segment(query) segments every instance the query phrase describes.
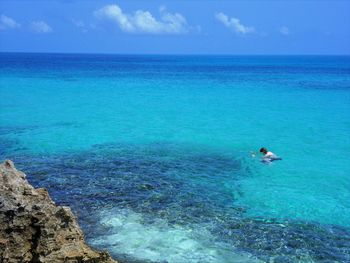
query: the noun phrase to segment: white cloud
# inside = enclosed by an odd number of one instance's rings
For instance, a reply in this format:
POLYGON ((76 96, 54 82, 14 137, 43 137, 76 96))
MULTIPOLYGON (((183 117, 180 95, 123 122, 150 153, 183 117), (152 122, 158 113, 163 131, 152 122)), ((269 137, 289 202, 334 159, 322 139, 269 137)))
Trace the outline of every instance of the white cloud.
POLYGON ((290 33, 290 31, 288 27, 284 26, 282 26, 279 30, 282 35, 289 35, 290 33))
POLYGON ((215 14, 215 18, 222 23, 227 27, 233 30, 237 33, 239 34, 243 34, 254 33, 255 31, 254 27, 246 26, 242 25, 239 19, 233 17, 231 18, 229 17, 225 14, 221 12, 215 14))
POLYGON ((53 31, 53 30, 46 22, 42 21, 33 21, 30 26, 32 30, 38 33, 49 33, 53 31))
POLYGON ((84 33, 86 33, 88 31, 88 27, 83 21, 79 20, 74 20, 73 18, 72 22, 74 25, 84 33))
POLYGON ((0 19, 0 30, 8 29, 12 29, 19 28, 21 25, 15 21, 15 20, 10 17, 7 16, 3 14, 1 14, 0 19))
POLYGON ((160 9, 160 19, 156 19, 149 11, 137 10, 133 14, 124 13, 118 5, 114 4, 112 5, 107 5, 96 11, 95 12, 95 16, 102 19, 108 19, 116 23, 122 31, 130 33, 139 33, 162 34, 179 34, 186 33, 192 28, 188 25, 184 16, 178 13, 169 13, 163 5, 160 9))
POLYGON ((92 23, 87 23, 81 20, 79 20, 71 19, 71 21, 77 29, 79 29, 81 32, 86 33, 89 31, 98 29, 96 25, 92 23))

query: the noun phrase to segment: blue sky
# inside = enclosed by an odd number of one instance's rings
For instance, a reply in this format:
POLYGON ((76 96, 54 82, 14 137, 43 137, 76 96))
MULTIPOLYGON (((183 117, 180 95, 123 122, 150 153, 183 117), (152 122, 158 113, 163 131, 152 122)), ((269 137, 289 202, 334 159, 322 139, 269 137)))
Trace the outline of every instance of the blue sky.
POLYGON ((350 1, 331 0, 267 1, 220 1, 180 0, 116 1, 40 0, 0 0, 0 52, 59 52, 92 53, 149 54, 263 54, 350 54, 350 1))

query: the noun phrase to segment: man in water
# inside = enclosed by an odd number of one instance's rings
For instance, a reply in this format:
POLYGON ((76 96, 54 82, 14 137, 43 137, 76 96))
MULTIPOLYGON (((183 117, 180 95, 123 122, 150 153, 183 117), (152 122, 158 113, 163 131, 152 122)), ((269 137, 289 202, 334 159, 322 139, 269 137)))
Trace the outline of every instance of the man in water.
POLYGON ((270 151, 269 151, 265 148, 263 146, 260 150, 260 153, 264 154, 264 155, 261 161, 265 163, 271 163, 273 161, 277 160, 281 160, 283 159, 279 157, 270 151))

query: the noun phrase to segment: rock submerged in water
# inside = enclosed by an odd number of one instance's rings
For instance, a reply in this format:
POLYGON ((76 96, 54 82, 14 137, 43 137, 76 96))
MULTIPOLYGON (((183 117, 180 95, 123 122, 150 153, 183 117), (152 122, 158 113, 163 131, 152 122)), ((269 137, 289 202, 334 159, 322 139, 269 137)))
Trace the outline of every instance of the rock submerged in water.
POLYGON ((8 263, 17 262, 31 262, 54 263, 59 262, 80 263, 84 262, 95 263, 99 262, 106 263, 116 263, 107 252, 101 252, 95 251, 85 244, 83 233, 78 224, 74 215, 69 207, 61 206, 56 206, 50 197, 46 189, 41 188, 35 189, 27 182, 25 174, 17 170, 12 161, 8 160, 0 165, 0 262, 8 263))

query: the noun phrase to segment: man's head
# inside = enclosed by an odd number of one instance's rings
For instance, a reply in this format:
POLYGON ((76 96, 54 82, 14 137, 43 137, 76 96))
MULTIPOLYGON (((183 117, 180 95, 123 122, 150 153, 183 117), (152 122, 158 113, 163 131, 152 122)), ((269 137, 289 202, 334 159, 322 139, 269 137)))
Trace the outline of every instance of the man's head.
POLYGON ((260 150, 261 153, 265 154, 269 151, 264 147, 262 147, 260 150))

